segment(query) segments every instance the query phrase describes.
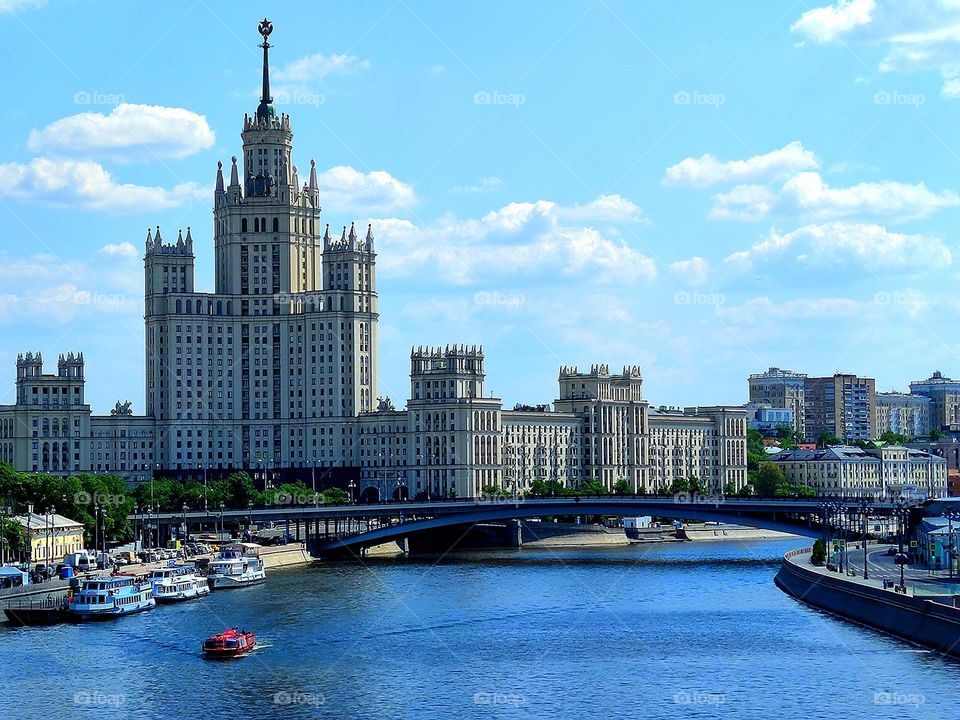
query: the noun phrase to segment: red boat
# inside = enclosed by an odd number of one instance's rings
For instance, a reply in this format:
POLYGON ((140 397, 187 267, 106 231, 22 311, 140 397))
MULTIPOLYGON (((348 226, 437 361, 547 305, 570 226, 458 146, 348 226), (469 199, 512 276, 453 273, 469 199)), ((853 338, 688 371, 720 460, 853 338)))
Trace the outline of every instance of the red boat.
POLYGON ((219 634, 206 639, 201 647, 205 656, 209 658, 229 658, 241 656, 248 653, 254 649, 256 642, 255 633, 231 628, 219 634))

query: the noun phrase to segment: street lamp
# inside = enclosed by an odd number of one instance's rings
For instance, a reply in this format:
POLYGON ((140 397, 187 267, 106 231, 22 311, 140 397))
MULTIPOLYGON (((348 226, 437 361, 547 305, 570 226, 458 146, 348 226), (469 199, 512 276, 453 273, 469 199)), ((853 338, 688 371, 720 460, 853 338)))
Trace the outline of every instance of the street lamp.
POLYGON ((218 535, 218 542, 221 542, 224 530, 224 523, 223 516, 224 508, 224 504, 222 501, 219 503, 219 507, 220 529, 218 535))
POLYGON ((316 486, 316 478, 315 478, 317 458, 315 452, 312 459, 311 475, 312 491, 313 495, 314 505, 316 507, 318 503, 317 493, 316 486))
POLYGON ((954 572, 954 559, 957 555, 957 545, 954 538, 952 524, 954 520, 960 520, 960 513, 953 511, 943 513, 948 520, 948 551, 949 573, 949 577, 952 581, 954 572))
POLYGON ((187 503, 184 502, 182 506, 182 516, 183 538, 185 542, 189 540, 187 529, 187 525, 186 514, 188 508, 187 503))
POLYGON ((351 478, 348 487, 350 495, 350 500, 351 504, 355 504, 354 501, 354 489, 356 485, 353 478, 351 478))

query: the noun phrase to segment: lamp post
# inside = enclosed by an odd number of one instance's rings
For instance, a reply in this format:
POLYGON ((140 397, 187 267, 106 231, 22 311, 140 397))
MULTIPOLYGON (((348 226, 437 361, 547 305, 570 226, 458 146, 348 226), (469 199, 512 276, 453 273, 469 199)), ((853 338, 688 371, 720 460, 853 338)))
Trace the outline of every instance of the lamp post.
POLYGON ((203 474, 204 496, 204 510, 206 511, 208 506, 207 491, 207 485, 208 487, 207 479, 207 475, 208 465, 203 463, 203 474))
POLYGON ((99 546, 100 526, 100 505, 95 503, 94 507, 95 523, 95 528, 94 542, 93 544, 95 552, 99 546))
POLYGON ((903 543, 905 511, 905 501, 901 496, 896 503, 896 511, 898 526, 898 553, 894 561, 899 565, 900 571, 900 582, 899 587, 901 592, 905 592, 904 571, 904 567, 907 559, 903 552, 903 543))
POLYGON ((318 503, 317 493, 316 486, 316 468, 317 458, 315 453, 312 459, 311 475, 312 491, 313 495, 314 507, 317 507, 318 503))
POLYGON ((28 565, 33 563, 33 551, 32 528, 33 503, 28 504, 27 516, 28 530, 26 539, 27 543, 27 546, 25 550, 25 554, 28 565))
POLYGON ((182 508, 182 519, 183 539, 186 543, 188 540, 187 524, 186 515, 187 509, 188 507, 186 503, 183 503, 182 508))
POLYGON ((948 551, 949 573, 949 577, 952 581, 954 573, 954 559, 957 554, 957 544, 954 538, 952 524, 954 520, 960 520, 960 513, 952 511, 943 514, 948 520, 948 551))
POLYGON ((869 579, 867 564, 868 556, 867 550, 868 518, 868 502, 866 498, 863 498, 861 508, 863 517, 862 522, 863 531, 862 532, 863 556, 863 577, 865 580, 869 579))
POLYGON ((354 496, 354 489, 356 485, 353 478, 351 478, 348 487, 350 495, 350 503, 355 505, 354 496))
POLYGON ((223 517, 224 507, 224 503, 220 501, 219 506, 220 530, 218 534, 218 542, 222 541, 222 537, 224 530, 224 522, 223 517))

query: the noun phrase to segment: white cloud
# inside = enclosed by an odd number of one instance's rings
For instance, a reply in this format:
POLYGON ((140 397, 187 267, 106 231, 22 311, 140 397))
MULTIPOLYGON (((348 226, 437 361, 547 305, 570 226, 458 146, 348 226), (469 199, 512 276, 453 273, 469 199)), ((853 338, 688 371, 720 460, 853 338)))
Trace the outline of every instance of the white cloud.
POLYGON ((0 13, 10 13, 25 9, 30 9, 40 7, 46 4, 46 0, 0 0, 0 13))
POLYGON ((687 260, 676 261, 670 264, 669 269, 673 276, 692 285, 699 285, 704 283, 708 277, 710 272, 709 264, 703 257, 695 256, 687 260))
POLYGON ((90 161, 60 160, 34 157, 28 164, 12 163, 0 164, 0 175, 6 179, 0 187, 0 199, 34 202, 47 205, 124 212, 133 212, 176 207, 210 196, 210 189, 193 182, 182 183, 170 189, 118 183, 109 172, 97 163, 90 161))
MULTIPOLYGON (((352 55, 337 54, 329 55, 318 53, 297 59, 274 71, 271 78, 273 82, 271 91, 277 103, 294 102, 322 102, 321 97, 317 95, 317 91, 324 79, 332 75, 346 75, 371 68, 371 61, 352 55)), ((261 95, 259 87, 255 95, 261 95)))
POLYGON ((876 0, 840 0, 834 5, 815 8, 804 12, 791 28, 794 32, 799 32, 820 43, 831 42, 854 29, 869 24, 876 7, 876 0))
POLYGON ((393 177, 390 173, 381 170, 364 173, 348 166, 336 166, 318 175, 318 184, 322 204, 341 211, 359 211, 369 213, 384 213, 411 206, 418 202, 413 187, 393 177))
POLYGON ((128 242, 124 242, 116 244, 108 244, 103 246, 98 252, 111 257, 134 258, 139 258, 139 252, 134 245, 128 242))
POLYGON ((499 177, 493 176, 480 179, 476 184, 464 186, 457 186, 451 189, 451 192, 461 194, 472 194, 493 192, 500 189, 504 186, 504 182, 499 177))
POLYGON ((926 217, 939 209, 960 206, 960 197, 953 191, 933 192, 923 183, 909 184, 892 181, 861 183, 843 188, 831 188, 817 172, 802 172, 787 180, 777 194, 764 186, 753 185, 736 187, 730 192, 717 195, 709 216, 714 219, 757 220, 773 213, 806 216, 815 220, 824 220, 853 217, 887 217, 901 219, 926 217))
POLYGON ((804 12, 794 24, 792 30, 821 43, 865 44, 886 46, 888 52, 878 66, 881 72, 938 70, 943 78, 942 95, 949 97, 960 97, 960 4, 955 0, 838 0, 834 4, 818 7, 804 12))
POLYGON ((924 272, 951 264, 953 255, 939 238, 892 232, 879 225, 837 221, 824 224, 808 225, 783 235, 772 229, 767 237, 747 250, 732 253, 724 261, 727 267, 735 270, 748 271, 765 263, 774 265, 780 273, 837 270, 847 275, 858 269, 878 273, 924 272))
POLYGON ((663 182, 666 185, 704 187, 723 182, 745 182, 781 179, 803 170, 819 168, 820 163, 814 153, 805 149, 799 141, 794 141, 777 150, 742 160, 721 161, 712 155, 706 154, 698 158, 689 157, 667 169, 663 182))
POLYGON ((554 214, 559 218, 567 221, 588 223, 593 222, 608 222, 612 223, 625 222, 648 222, 641 208, 631 201, 618 194, 601 196, 585 205, 577 205, 567 208, 559 206, 554 207, 554 214))
POLYGON ((439 64, 433 66, 429 71, 431 75, 437 75, 441 74, 445 72, 445 67, 439 64))
POLYGON ((629 203, 601 198, 582 206, 564 207, 548 201, 510 203, 477 219, 445 218, 421 227, 405 219, 389 218, 372 221, 381 253, 379 263, 384 273, 396 275, 423 273, 436 280, 457 284, 465 284, 512 276, 522 277, 529 283, 538 275, 556 281, 559 276, 576 276, 600 283, 645 281, 656 278, 656 262, 622 240, 581 224, 586 218, 613 218, 635 222, 637 207, 629 203))
POLYGON ((29 150, 47 155, 107 159, 124 162, 186 157, 214 145, 215 136, 204 117, 186 109, 123 103, 107 114, 88 112, 62 118, 39 130, 31 130, 28 142, 29 150))

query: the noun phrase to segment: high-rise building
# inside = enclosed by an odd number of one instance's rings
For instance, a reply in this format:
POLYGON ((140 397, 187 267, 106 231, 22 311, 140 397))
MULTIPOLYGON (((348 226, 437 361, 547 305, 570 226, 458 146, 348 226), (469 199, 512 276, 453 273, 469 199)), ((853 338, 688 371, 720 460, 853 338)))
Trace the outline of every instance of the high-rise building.
POLYGON ((561 368, 555 405, 503 411, 501 398, 486 396, 483 348, 461 345, 412 349, 409 397, 403 410, 378 395, 378 301, 373 227, 358 231, 353 222, 335 234, 322 224, 316 165, 311 161, 308 181, 301 183, 294 157, 292 121, 273 107, 269 81, 270 22, 260 24, 263 54, 261 99, 254 114, 243 117, 242 160, 231 159, 228 182, 218 164, 213 200, 214 292, 195 290, 195 240, 191 227, 166 243, 159 228, 147 232, 145 248, 146 415, 133 416, 131 403, 118 403, 108 416, 95 416, 84 401, 83 355, 61 356, 57 375, 44 375, 40 355, 28 353, 17 360, 17 403, 0 407, 0 458, 20 470, 64 474, 88 471, 119 473, 135 483, 156 474, 199 479, 245 469, 262 483, 298 479, 321 488, 333 485, 355 489, 358 498, 478 496, 489 487, 523 492, 536 480, 557 480, 571 487, 590 477, 610 488, 624 480, 633 491, 651 491, 679 477, 696 477, 717 491, 746 483, 746 415, 742 406, 716 406, 650 413, 637 365, 612 374, 607 365, 594 365, 589 372, 561 368))
POLYGON ((805 435, 807 440, 815 441, 823 434, 833 435, 845 441, 870 440, 876 438, 876 404, 875 379, 837 372, 834 376, 806 378, 804 387, 805 407, 805 435))
POLYGON ((793 429, 803 437, 805 433, 805 398, 804 393, 806 374, 771 367, 766 372, 751 374, 748 379, 749 389, 749 404, 759 406, 764 405, 777 409, 787 409, 792 411, 793 429))
POLYGON ((928 397, 932 402, 931 429, 935 428, 943 431, 954 432, 960 432, 960 381, 946 377, 939 371, 935 371, 930 378, 920 381, 910 382, 910 394, 928 397))
POLYGON ((929 436, 931 425, 932 403, 930 398, 919 395, 891 392, 876 394, 877 436, 889 431, 912 438, 929 436))

